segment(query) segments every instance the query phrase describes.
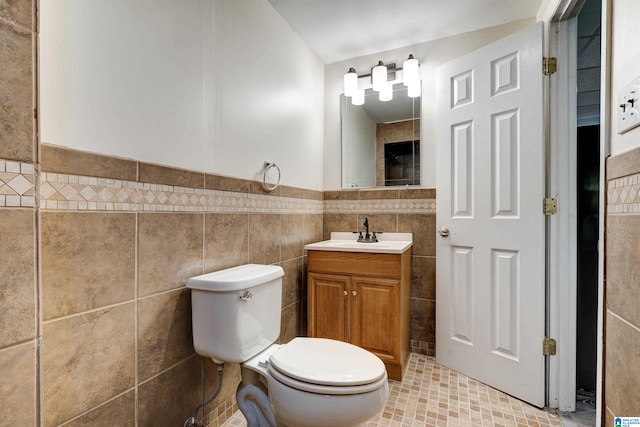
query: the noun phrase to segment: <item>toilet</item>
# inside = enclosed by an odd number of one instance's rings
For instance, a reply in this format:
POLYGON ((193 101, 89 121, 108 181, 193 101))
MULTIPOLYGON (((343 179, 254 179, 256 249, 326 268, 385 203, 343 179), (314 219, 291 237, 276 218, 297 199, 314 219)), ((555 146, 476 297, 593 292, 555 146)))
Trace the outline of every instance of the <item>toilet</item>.
POLYGON ((283 345, 275 344, 280 332, 282 278, 285 273, 280 266, 248 264, 190 278, 187 285, 192 291, 193 342, 197 353, 218 363, 231 362, 240 363, 242 380, 236 394, 238 405, 248 422, 248 426, 329 427, 363 426, 383 409, 389 393, 386 369, 381 360, 370 352, 348 343, 329 339, 298 337, 283 345))

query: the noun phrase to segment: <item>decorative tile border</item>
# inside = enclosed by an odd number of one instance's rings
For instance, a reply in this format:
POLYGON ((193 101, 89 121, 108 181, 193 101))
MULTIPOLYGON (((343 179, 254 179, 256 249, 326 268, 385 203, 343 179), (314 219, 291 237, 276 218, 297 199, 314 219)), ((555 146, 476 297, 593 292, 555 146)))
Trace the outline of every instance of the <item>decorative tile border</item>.
POLYGON ((132 181, 52 173, 41 173, 40 199, 41 208, 51 210, 114 211, 138 212, 143 211, 174 212, 233 212, 262 213, 313 213, 322 214, 323 210, 322 201, 305 199, 233 192, 136 182, 132 181))
POLYGON ((19 162, 0 159, 0 207, 35 207, 35 187, 36 179, 35 168, 33 164, 19 162))
POLYGON ((335 214, 339 214, 360 213, 364 212, 373 213, 399 213, 414 214, 418 213, 435 214, 436 210, 436 199, 377 199, 373 200, 324 200, 324 213, 335 214))
POLYGON ((611 214, 640 214, 640 173, 628 176, 611 180, 608 182, 607 203, 607 211, 611 214))
MULTIPOLYGON (((436 199, 376 199, 354 200, 317 200, 185 187, 67 174, 46 172, 41 174, 39 191, 41 208, 51 210, 112 211, 210 212, 284 213, 343 214, 363 212, 380 213, 418 213, 435 214, 436 199)), ((36 179, 35 166, 31 164, 0 159, 0 207, 35 207, 36 179)))

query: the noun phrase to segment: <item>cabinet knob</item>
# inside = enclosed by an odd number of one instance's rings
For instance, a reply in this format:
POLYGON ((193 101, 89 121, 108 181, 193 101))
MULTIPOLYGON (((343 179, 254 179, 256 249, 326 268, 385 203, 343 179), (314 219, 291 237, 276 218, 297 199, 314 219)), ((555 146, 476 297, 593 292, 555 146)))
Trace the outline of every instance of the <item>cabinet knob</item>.
POLYGON ((342 292, 344 292, 344 296, 347 296, 348 294, 349 293, 345 290, 342 292))
POLYGON ((358 295, 357 294, 357 293, 354 289, 352 292, 353 297, 354 296, 358 295))

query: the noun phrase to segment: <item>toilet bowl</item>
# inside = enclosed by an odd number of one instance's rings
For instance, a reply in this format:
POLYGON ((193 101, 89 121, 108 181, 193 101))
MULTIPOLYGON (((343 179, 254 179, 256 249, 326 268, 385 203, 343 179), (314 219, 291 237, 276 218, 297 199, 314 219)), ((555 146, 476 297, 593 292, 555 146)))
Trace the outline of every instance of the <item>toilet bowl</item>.
POLYGON ((330 339, 298 337, 283 345, 274 344, 279 335, 280 327, 281 295, 283 270, 280 266, 250 264, 190 278, 186 286, 192 289, 192 310, 194 346, 198 354, 211 358, 217 363, 240 362, 242 379, 236 394, 238 405, 247 419, 249 427, 275 424, 290 427, 346 427, 363 425, 383 409, 389 393, 386 369, 383 363, 377 356, 355 345, 330 339))
POLYGON ((380 359, 369 352, 350 344, 328 339, 299 337, 294 339, 285 345, 274 345, 241 365, 243 372, 243 383, 257 379, 266 382, 270 403, 278 425, 293 427, 317 427, 358 426, 363 425, 383 409, 389 393, 386 369, 380 359), (251 370, 259 376, 253 378, 246 370, 251 370))

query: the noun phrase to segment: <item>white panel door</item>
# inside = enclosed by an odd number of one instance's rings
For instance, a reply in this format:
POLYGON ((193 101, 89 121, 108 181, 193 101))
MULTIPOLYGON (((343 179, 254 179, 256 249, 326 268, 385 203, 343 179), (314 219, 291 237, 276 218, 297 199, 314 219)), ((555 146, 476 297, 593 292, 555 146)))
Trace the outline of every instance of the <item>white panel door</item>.
POLYGON ((539 407, 544 406, 544 358, 542 354, 545 308, 544 285, 544 216, 542 210, 544 191, 543 94, 542 55, 542 24, 537 24, 439 67, 437 73, 437 225, 450 231, 437 236, 436 354, 437 362, 539 407))

